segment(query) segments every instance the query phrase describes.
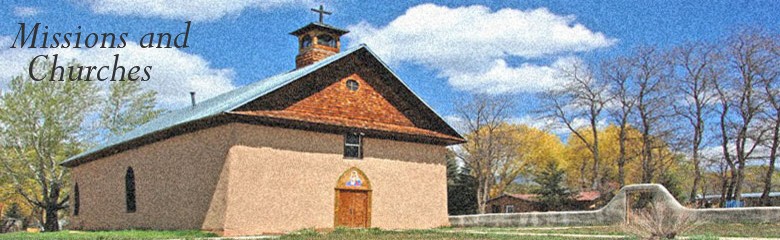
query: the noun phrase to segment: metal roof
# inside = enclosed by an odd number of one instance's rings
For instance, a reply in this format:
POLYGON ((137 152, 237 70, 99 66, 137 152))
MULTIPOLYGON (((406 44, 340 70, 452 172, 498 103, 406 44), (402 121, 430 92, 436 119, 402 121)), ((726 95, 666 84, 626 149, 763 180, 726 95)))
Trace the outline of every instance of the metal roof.
POLYGON ((340 35, 343 35, 350 32, 348 30, 342 29, 334 26, 319 22, 313 22, 309 24, 296 30, 290 33, 292 35, 299 35, 306 31, 307 31, 312 28, 321 28, 330 31, 332 31, 340 35))
MULTIPOLYGON (((741 194, 741 198, 760 198, 762 194, 761 192, 755 192, 753 193, 743 193, 741 194)), ((710 194, 703 197, 706 199, 720 199, 721 195, 717 194, 710 194)), ((768 197, 780 197, 780 192, 770 192, 768 197)), ((702 198, 701 194, 697 194, 697 199, 701 199, 702 198)))
MULTIPOLYGON (((112 137, 103 144, 71 157, 59 164, 64 165, 76 160, 129 141, 133 140, 183 124, 229 112, 309 74, 359 50, 364 49, 376 58, 394 77, 400 81, 403 86, 422 102, 424 106, 431 110, 440 120, 442 116, 437 113, 415 93, 380 59, 364 43, 354 48, 346 50, 304 67, 285 73, 279 74, 227 92, 199 103, 197 105, 183 108, 166 113, 144 124, 125 134, 112 137)), ((453 130, 446 122, 442 120, 446 126, 453 130)))
POLYGON ((288 84, 318 69, 344 57, 358 50, 366 47, 363 43, 360 46, 338 53, 308 66, 285 73, 273 76, 265 79, 224 93, 192 106, 172 111, 162 115, 144 124, 125 134, 111 138, 106 143, 93 148, 71 157, 60 163, 63 165, 75 160, 130 140, 136 139, 152 133, 164 130, 177 125, 217 115, 221 113, 230 111, 288 84))

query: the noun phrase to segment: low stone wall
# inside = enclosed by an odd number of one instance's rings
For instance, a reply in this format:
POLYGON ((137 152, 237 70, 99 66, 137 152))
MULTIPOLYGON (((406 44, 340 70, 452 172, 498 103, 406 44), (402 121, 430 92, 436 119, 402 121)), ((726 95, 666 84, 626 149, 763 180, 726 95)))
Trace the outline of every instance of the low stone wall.
POLYGON ((775 223, 780 222, 780 207, 749 207, 745 208, 731 208, 709 209, 685 209, 694 213, 696 217, 702 221, 722 223, 775 223))
POLYGON ((660 184, 636 184, 623 187, 615 197, 606 205, 598 210, 585 211, 542 212, 494 214, 485 214, 454 216, 449 217, 451 226, 456 227, 473 227, 477 226, 492 227, 554 226, 577 226, 600 225, 612 225, 626 222, 628 211, 627 205, 629 193, 651 193, 656 204, 662 204, 673 211, 678 212, 687 212, 701 222, 715 222, 726 223, 747 222, 774 223, 780 221, 780 207, 765 207, 706 209, 691 209, 683 206, 660 184))

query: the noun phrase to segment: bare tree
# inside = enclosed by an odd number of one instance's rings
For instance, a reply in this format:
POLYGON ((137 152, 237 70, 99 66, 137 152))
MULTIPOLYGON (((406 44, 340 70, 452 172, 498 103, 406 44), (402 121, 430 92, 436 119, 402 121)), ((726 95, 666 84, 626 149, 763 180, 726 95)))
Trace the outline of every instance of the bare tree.
MULTIPOLYGON (((490 197, 490 191, 496 180, 494 172, 500 162, 508 158, 511 153, 507 152, 506 139, 499 128, 509 119, 513 106, 512 101, 507 96, 494 96, 477 94, 470 97, 468 102, 459 105, 456 111, 458 115, 463 121, 465 137, 468 142, 462 145, 461 151, 457 151, 457 156, 469 166, 477 184, 478 213, 486 213, 486 204, 490 197)), ((509 152, 515 152, 514 148, 509 152)))
POLYGON ((560 70, 563 78, 567 81, 559 88, 549 89, 541 94, 542 104, 543 105, 539 111, 547 118, 555 119, 571 132, 575 137, 584 143, 592 155, 592 176, 590 184, 591 189, 598 189, 601 182, 600 167, 601 161, 599 149, 599 144, 598 127, 602 112, 607 102, 607 88, 603 81, 599 81, 585 65, 581 62, 577 62, 560 70), (574 121, 579 119, 583 119, 587 121, 591 136, 587 136, 579 129, 574 121))
POLYGON ((742 183, 744 179, 744 169, 747 161, 764 139, 765 130, 760 129, 758 118, 763 110, 762 105, 764 101, 756 91, 761 89, 760 78, 770 70, 773 57, 767 50, 770 45, 769 40, 765 34, 759 31, 751 30, 746 30, 731 37, 727 43, 727 54, 734 76, 730 77, 732 84, 733 98, 729 102, 736 116, 730 120, 730 125, 736 130, 733 139, 735 146, 736 168, 736 177, 730 190, 732 198, 738 201, 741 199, 742 183))
POLYGON ((641 154, 640 154, 642 174, 641 181, 645 183, 653 182, 656 171, 663 162, 658 160, 658 157, 654 150, 664 148, 658 144, 665 144, 664 138, 668 136, 668 125, 664 120, 670 116, 670 103, 668 78, 668 68, 669 64, 667 56, 654 47, 644 47, 636 50, 634 55, 630 62, 633 66, 634 70, 634 77, 633 82, 636 93, 636 124, 641 134, 641 154))
POLYGON ((764 95, 770 106, 765 113, 767 121, 770 126, 768 167, 763 182, 764 185, 761 198, 762 205, 771 206, 771 202, 769 196, 772 186, 772 177, 774 174, 776 161, 778 153, 778 147, 780 147, 780 76, 778 78, 780 66, 780 42, 776 37, 769 39, 768 47, 772 56, 766 73, 761 74, 761 78, 764 88, 764 95))
POLYGON ((721 173, 721 178, 722 182, 721 187, 721 199, 720 204, 723 208, 726 199, 731 199, 731 189, 733 189, 733 184, 736 180, 736 166, 730 145, 733 138, 731 129, 729 123, 730 116, 734 113, 731 112, 731 101, 733 93, 731 90, 730 81, 715 81, 713 86, 716 91, 718 104, 719 106, 717 110, 718 116, 718 123, 722 155, 723 160, 726 166, 721 173))
POLYGON ((625 181, 626 175, 625 170, 625 166, 629 159, 627 155, 627 148, 626 144, 628 140, 627 133, 630 122, 630 118, 635 106, 636 100, 631 89, 630 79, 633 74, 633 70, 628 59, 620 57, 616 59, 603 62, 601 71, 603 79, 608 82, 610 96, 609 98, 611 107, 607 109, 611 117, 618 126, 618 138, 619 150, 617 162, 618 166, 618 180, 621 188, 625 185, 625 181))
POLYGON ((692 134, 690 138, 684 136, 685 142, 689 141, 691 162, 694 168, 694 175, 689 197, 691 203, 695 202, 698 189, 702 178, 701 149, 708 116, 712 109, 712 104, 716 96, 712 88, 713 82, 719 80, 722 74, 719 62, 719 56, 714 47, 699 42, 682 45, 674 50, 673 57, 677 74, 675 78, 678 87, 674 89, 679 102, 673 105, 676 114, 685 120, 689 125, 692 134))

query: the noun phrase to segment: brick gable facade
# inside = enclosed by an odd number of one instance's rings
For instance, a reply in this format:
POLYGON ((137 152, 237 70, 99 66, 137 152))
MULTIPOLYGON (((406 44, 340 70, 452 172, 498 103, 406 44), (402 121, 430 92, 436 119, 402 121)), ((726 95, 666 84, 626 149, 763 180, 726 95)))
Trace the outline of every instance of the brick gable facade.
POLYGON ((358 74, 352 74, 333 83, 322 90, 286 108, 285 110, 300 113, 323 116, 391 124, 400 126, 413 127, 414 125, 408 118, 391 104, 358 74), (353 80, 357 82, 359 86, 357 90, 353 91, 348 89, 346 84, 348 80, 353 80))
MULTIPOLYGON (((382 63, 367 51, 358 51, 295 81, 260 98, 253 100, 234 110, 230 113, 246 116, 262 117, 308 123, 344 127, 361 132, 374 130, 398 136, 390 138, 399 139, 398 134, 425 138, 424 142, 436 142, 446 144, 462 142, 462 138, 452 130, 413 93, 406 88, 382 63), (350 91, 345 84, 349 80, 355 80, 359 86, 356 91, 350 91)), ((324 130, 319 127, 310 127, 309 130, 324 130)))

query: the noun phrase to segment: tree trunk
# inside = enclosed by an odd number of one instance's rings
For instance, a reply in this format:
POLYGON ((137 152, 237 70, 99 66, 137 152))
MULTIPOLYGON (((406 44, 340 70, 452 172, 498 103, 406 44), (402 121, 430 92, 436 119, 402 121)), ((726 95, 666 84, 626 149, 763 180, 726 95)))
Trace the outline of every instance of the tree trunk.
POLYGON ((643 159, 642 168, 643 172, 642 177, 642 183, 652 183, 653 179, 654 170, 652 164, 653 159, 652 152, 652 145, 651 147, 652 142, 649 131, 649 125, 645 124, 642 137, 643 141, 642 146, 642 154, 643 159))
POLYGON ((626 124, 621 124, 619 132, 619 146, 618 169, 618 179, 621 189, 625 184, 625 174, 626 152, 626 124))
POLYGON ((733 197, 737 202, 741 201, 742 187, 744 179, 744 172, 745 164, 747 156, 747 150, 745 149, 747 138, 747 127, 743 126, 738 135, 736 147, 737 161, 737 174, 736 179, 734 183, 734 188, 733 197))
POLYGON ((700 166, 699 151, 700 135, 697 128, 694 138, 693 153, 692 159, 694 167, 694 177, 690 195, 688 200, 692 203, 696 202, 697 191, 701 180, 701 171, 700 166))
POLYGON ((734 199, 738 201, 741 201, 742 186, 743 185, 744 177, 744 168, 745 164, 744 160, 741 160, 738 164, 737 178, 734 189, 734 199))
MULTIPOLYGON (((597 123, 595 117, 592 117, 591 120, 591 128, 593 136, 593 140, 592 151, 594 161, 593 166, 593 177, 591 186, 592 190, 598 190, 600 181, 599 171, 600 167, 599 141, 598 136, 597 127, 597 123)), ((595 114, 591 115, 595 116, 595 114)))
POLYGON ((583 159, 582 163, 580 166, 580 190, 583 190, 587 188, 588 187, 586 174, 587 160, 583 159))
POLYGON ((481 185, 478 188, 477 194, 478 202, 478 213, 482 214, 487 213, 487 202, 489 199, 489 194, 490 188, 488 183, 489 179, 482 177, 483 181, 481 181, 481 185))
POLYGON ((724 170, 722 175, 721 176, 721 182, 722 180, 721 189, 721 194, 719 203, 719 207, 725 207, 725 201, 727 196, 728 186, 728 178, 726 175, 726 171, 724 170))
POLYGON ((48 232, 52 232, 59 231, 59 226, 57 213, 58 211, 58 207, 57 207, 55 202, 55 204, 51 204, 45 208, 45 212, 44 231, 48 232))
POLYGON ((726 200, 733 200, 734 198, 734 192, 737 175, 736 170, 736 166, 732 164, 730 166, 730 173, 728 186, 727 191, 726 200))
MULTIPOLYGON (((689 200, 692 204, 696 202, 697 192, 699 185, 701 181, 701 172, 698 160, 694 160, 694 168, 695 170, 691 193, 690 194, 689 200)), ((694 155, 694 159, 698 158, 694 155)), ((704 194, 704 193, 705 192, 701 193, 704 194)))
POLYGON ((770 191, 771 193, 772 181, 772 177, 774 174, 776 158, 777 158, 777 150, 780 144, 780 111, 778 111, 778 116, 774 125, 772 138, 772 142, 770 151, 769 162, 767 172, 764 179, 764 187, 761 198, 762 205, 767 206, 771 206, 771 202, 769 196, 770 191))
POLYGON ((625 187, 625 161, 623 160, 619 160, 618 163, 618 172, 619 188, 622 188, 624 185, 625 187))
POLYGON ((479 214, 483 214, 485 213, 484 208, 484 204, 482 196, 483 194, 481 189, 483 188, 480 185, 479 187, 478 185, 476 195, 477 193, 477 213, 479 214))
MULTIPOLYGON (((43 207, 45 216, 43 226, 44 224, 44 231, 49 232, 55 232, 60 230, 59 225, 57 212, 63 208, 62 203, 58 203, 60 196, 61 192, 60 183, 56 182, 52 182, 50 186, 49 193, 47 194, 44 193, 44 198, 43 203, 46 203, 43 207)), ((63 202, 67 201, 67 197, 63 202)))

